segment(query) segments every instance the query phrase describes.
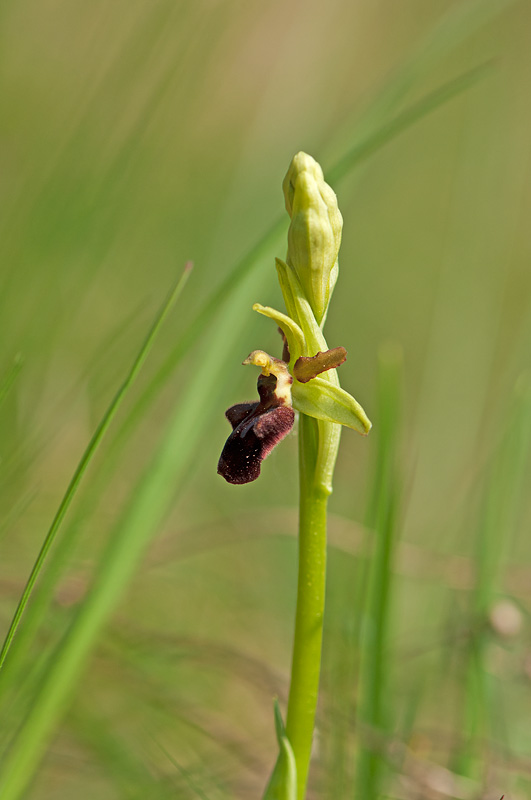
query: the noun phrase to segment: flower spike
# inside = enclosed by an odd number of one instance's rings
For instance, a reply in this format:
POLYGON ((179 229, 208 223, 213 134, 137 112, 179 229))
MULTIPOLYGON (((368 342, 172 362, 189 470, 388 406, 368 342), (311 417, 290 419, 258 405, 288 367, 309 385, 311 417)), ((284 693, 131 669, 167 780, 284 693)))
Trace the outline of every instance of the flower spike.
POLYGON ((258 380, 259 402, 234 405, 225 413, 234 430, 225 443, 217 471, 230 483, 241 484, 253 481, 259 476, 262 461, 292 428, 295 410, 319 420, 319 452, 316 470, 325 493, 331 493, 331 477, 339 443, 339 424, 349 427, 364 435, 370 431, 371 424, 360 404, 338 384, 337 368, 346 360, 346 349, 340 346, 329 350, 322 330, 338 271, 338 253, 341 241, 342 221, 335 194, 325 181, 321 167, 310 155, 300 152, 293 159, 283 184, 286 208, 291 218, 286 261, 276 258, 277 271, 287 314, 255 302, 252 309, 276 322, 283 337, 283 359, 277 359, 260 350, 253 351, 243 363, 261 367, 261 374, 258 380))
POLYGON ((293 158, 283 184, 284 200, 291 222, 288 233, 288 250, 285 261, 276 258, 278 276, 287 314, 256 302, 252 309, 274 321, 283 339, 282 359, 274 358, 262 350, 254 350, 242 363, 258 366, 261 371, 257 383, 259 401, 234 405, 225 412, 232 429, 219 459, 218 472, 231 484, 244 484, 256 480, 260 474, 262 461, 293 427, 296 409, 301 414, 298 439, 300 475, 299 561, 296 620, 292 661, 292 673, 285 727, 277 704, 275 714, 279 752, 276 764, 265 792, 264 800, 301 800, 305 797, 319 684, 325 591, 326 537, 326 511, 343 425, 367 435, 372 425, 358 402, 339 385, 337 368, 345 362, 347 354, 344 346, 329 349, 323 331, 331 295, 338 277, 338 254, 341 240, 342 222, 335 193, 325 182, 321 167, 310 155, 300 152, 293 158))

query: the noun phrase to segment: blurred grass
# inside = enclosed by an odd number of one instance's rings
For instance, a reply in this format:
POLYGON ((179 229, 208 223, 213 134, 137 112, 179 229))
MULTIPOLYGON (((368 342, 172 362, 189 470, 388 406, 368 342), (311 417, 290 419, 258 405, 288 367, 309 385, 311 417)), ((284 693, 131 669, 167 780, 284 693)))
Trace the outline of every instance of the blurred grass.
POLYGON ((364 592, 352 609, 353 615, 361 621, 359 642, 354 642, 360 653, 357 723, 359 743, 355 797, 376 797, 381 794, 382 770, 381 745, 378 738, 392 729, 392 708, 388 702, 388 672, 392 659, 389 643, 389 625, 393 586, 393 571, 398 533, 400 486, 397 469, 401 407, 401 388, 403 369, 403 356, 401 348, 387 342, 381 349, 379 355, 378 414, 380 425, 378 436, 378 449, 366 523, 374 534, 370 552, 365 554, 367 575, 364 581, 364 592))
MULTIPOLYGON (((529 365, 531 275, 529 269, 529 7, 525 4, 444 2, 291 4, 250 5, 239 2, 72 3, 25 1, 2 5, 0 243, 0 332, 3 342, 0 377, 2 549, 0 618, 6 631, 35 557, 81 454, 133 354, 178 263, 195 260, 186 300, 162 336, 108 440, 96 457, 62 533, 66 541, 76 534, 76 551, 59 559, 52 602, 36 592, 38 627, 24 662, 3 690, 0 736, 7 747, 31 707, 44 708, 59 687, 67 711, 57 729, 47 716, 46 754, 27 797, 253 797, 261 790, 275 751, 270 697, 285 699, 295 584, 296 446, 289 440, 267 460, 260 482, 243 490, 223 485, 214 472, 225 435, 224 407, 253 394, 253 379, 237 366, 253 347, 279 348, 273 330, 250 312, 251 302, 279 303, 271 255, 283 255, 282 224, 256 253, 252 251, 281 209, 280 181, 294 151, 305 148, 322 162, 337 191, 345 220, 340 279, 327 327, 331 346, 345 344, 350 354, 342 380, 373 414, 376 435, 363 442, 345 435, 337 470, 333 508, 322 706, 311 796, 354 797, 356 736, 378 719, 359 719, 358 668, 371 650, 357 644, 353 581, 364 575, 373 524, 364 517, 381 418, 376 401, 376 355, 386 338, 401 342, 405 356, 403 415, 397 473, 401 494, 400 540, 388 565, 394 586, 378 663, 387 678, 375 686, 385 707, 384 732, 369 755, 383 772, 380 797, 524 798, 530 790, 529 674, 529 461, 525 398, 514 411, 513 386, 529 365), (157 534, 138 568, 131 552, 127 592, 81 659, 84 679, 63 686, 57 679, 72 632, 119 547, 120 530, 134 525, 143 544, 157 534), (489 625, 492 609, 507 597, 521 612, 521 629, 509 637, 489 625), (244 284, 226 283, 235 262, 255 268, 244 284), (144 495, 142 515, 137 504, 142 484, 165 495, 144 495), (165 451, 164 480, 151 468, 165 451), (462 91, 485 63, 489 66, 474 86, 462 91), (426 111, 456 89, 455 99, 426 111), (482 680, 489 695, 475 695, 482 680), (480 661, 472 648, 481 637, 480 661)), ((112 612, 121 583, 108 579, 114 595, 103 616, 112 612)))
POLYGON ((189 264, 173 288, 151 328, 128 374, 110 404, 82 456, 50 527, 21 597, 0 653, 0 669, 3 667, 32 593, 53 544, 58 531, 79 487, 80 483, 122 402, 133 384, 150 350, 163 323, 180 295, 189 276, 191 264, 189 264))

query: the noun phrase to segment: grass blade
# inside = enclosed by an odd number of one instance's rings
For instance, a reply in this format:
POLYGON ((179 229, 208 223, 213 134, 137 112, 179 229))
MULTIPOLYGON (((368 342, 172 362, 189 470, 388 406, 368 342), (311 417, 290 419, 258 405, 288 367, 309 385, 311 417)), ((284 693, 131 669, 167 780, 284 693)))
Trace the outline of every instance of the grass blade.
POLYGON ((389 653, 387 648, 393 562, 397 537, 397 511, 399 492, 397 469, 397 454, 402 371, 402 352, 395 344, 381 349, 380 358, 378 423, 374 423, 379 435, 373 497, 378 498, 372 507, 373 521, 372 527, 375 539, 362 624, 358 725, 360 745, 356 779, 357 787, 355 797, 377 798, 382 762, 378 737, 384 733, 388 724, 385 702, 387 687, 389 653))
POLYGON ((385 123, 379 126, 357 142, 339 161, 335 166, 326 173, 332 183, 339 181, 344 175, 400 134, 428 115, 473 86, 479 81, 486 77, 492 66, 492 62, 486 62, 445 83, 405 109, 385 123))
MULTIPOLYGON (((462 724, 464 743, 456 766, 459 772, 470 777, 477 777, 473 774, 477 766, 480 741, 493 741, 500 732, 495 710, 495 684, 489 668, 489 647, 493 634, 487 624, 488 617, 502 590, 502 577, 510 546, 513 542, 523 501, 526 496, 526 466, 531 448, 531 383, 529 374, 523 374, 519 379, 514 390, 513 407, 506 424, 505 436, 493 457, 491 472, 486 483, 477 533, 476 558, 476 581, 472 597, 472 623, 465 664, 466 679, 462 724)), ((483 772, 488 766, 482 763, 483 772)))
POLYGON ((216 329, 216 335, 187 385, 153 460, 133 493, 132 498, 102 555, 94 583, 53 656, 40 683, 30 710, 5 761, 0 778, 0 793, 3 800, 15 800, 24 792, 37 766, 50 737, 67 704, 99 634, 136 569, 146 546, 159 528, 185 479, 190 462, 194 458, 202 433, 202 421, 208 417, 216 387, 223 378, 226 355, 237 343, 246 318, 240 311, 248 302, 249 284, 245 281, 234 295, 216 329))
POLYGON ((3 403, 14 383, 22 367, 23 362, 20 354, 17 354, 14 359, 7 373, 0 384, 0 405, 3 403))
POLYGON ((128 391, 134 382, 166 318, 183 290, 191 270, 191 264, 187 266, 159 312, 127 376, 111 402, 88 445, 76 469, 47 534, 20 599, 12 621, 0 652, 0 670, 5 661, 36 582, 62 522, 75 495, 83 477, 104 436, 128 391))
MULTIPOLYGON (((376 128, 403 102, 409 92, 420 80, 424 80, 431 70, 484 26, 492 22, 519 0, 471 0, 455 6, 440 18, 430 31, 382 89, 371 104, 356 123, 359 141, 368 139, 376 128)), ((334 175, 328 174, 331 179, 335 180, 334 175)))

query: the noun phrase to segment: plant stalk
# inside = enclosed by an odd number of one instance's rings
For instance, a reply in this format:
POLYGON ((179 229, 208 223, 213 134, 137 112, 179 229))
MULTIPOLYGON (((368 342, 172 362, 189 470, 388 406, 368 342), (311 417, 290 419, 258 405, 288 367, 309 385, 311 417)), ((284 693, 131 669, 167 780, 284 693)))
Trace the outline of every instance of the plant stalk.
POLYGON ((300 501, 299 534, 299 558, 297 600, 291 679, 286 722, 286 732, 294 753, 297 770, 297 800, 302 800, 305 796, 311 753, 320 675, 326 576, 326 515, 329 492, 324 489, 315 472, 318 448, 318 426, 315 420, 301 413, 299 433, 300 501))

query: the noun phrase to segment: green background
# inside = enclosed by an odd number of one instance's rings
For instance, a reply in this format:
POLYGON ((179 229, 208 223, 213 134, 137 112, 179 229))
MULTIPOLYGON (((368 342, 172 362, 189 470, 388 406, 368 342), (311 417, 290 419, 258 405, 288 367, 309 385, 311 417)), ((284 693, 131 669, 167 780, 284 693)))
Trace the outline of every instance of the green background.
POLYGON ((531 301, 530 238, 531 9, 528 3, 405 0, 304 2, 18 0, 0 5, 0 505, 0 625, 6 632, 33 563, 77 463, 132 362, 165 295, 190 259, 195 268, 143 369, 86 473, 58 536, 71 543, 49 577, 50 597, 36 596, 40 620, 0 687, 2 751, 32 778, 27 798, 259 798, 276 755, 271 698, 286 702, 296 583, 297 433, 292 434, 265 462, 258 483, 234 488, 216 475, 216 463, 228 432, 225 407, 254 397, 256 374, 238 365, 256 347, 280 356, 280 340, 271 322, 251 311, 252 302, 281 307, 273 256, 284 257, 288 217, 228 299, 218 291, 227 277, 283 212, 281 183, 293 154, 304 149, 319 161, 337 193, 344 220, 340 273, 326 328, 329 345, 348 349, 340 381, 363 405, 375 427, 367 440, 344 430, 331 501, 329 583, 322 690, 310 798, 525 798, 531 789, 531 561, 529 477, 531 301), (111 540, 122 542, 123 587, 102 601, 101 620, 90 637, 76 615, 96 577, 104 574, 111 540), (393 449, 392 495, 396 502, 389 545, 378 557, 377 490, 382 454, 393 449), (70 688, 47 715, 46 731, 16 738, 30 721, 35 700, 68 683, 70 688), (73 624, 87 645, 67 677, 54 673, 73 624), (384 377, 388 342, 401 346, 400 411, 384 377), (165 497, 146 491, 143 514, 153 511, 150 531, 134 508, 140 486, 165 485, 165 497), (372 646, 377 598, 384 601, 378 666, 372 646), (364 712, 364 686, 376 673, 378 704, 364 712), (134 521, 144 541, 134 556, 124 533, 134 521), (165 362, 172 366, 153 387, 150 403, 138 406, 165 362), (197 317, 212 297, 209 316, 197 317), (384 437, 388 412, 393 433, 384 437))

